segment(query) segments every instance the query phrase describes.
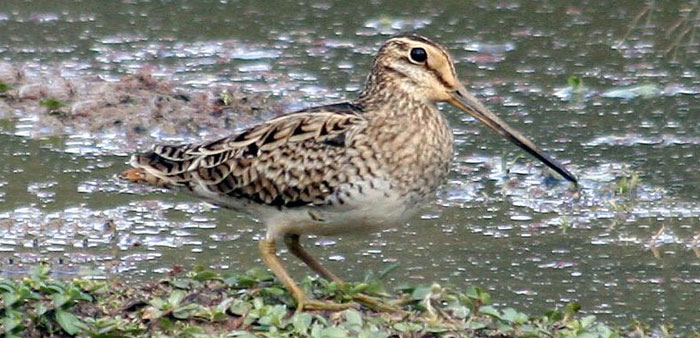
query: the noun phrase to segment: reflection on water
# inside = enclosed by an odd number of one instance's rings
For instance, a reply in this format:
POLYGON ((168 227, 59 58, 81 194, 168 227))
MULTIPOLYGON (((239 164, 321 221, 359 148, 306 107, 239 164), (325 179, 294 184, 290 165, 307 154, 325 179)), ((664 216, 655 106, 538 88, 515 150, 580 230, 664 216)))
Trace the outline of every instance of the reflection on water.
MULTIPOLYGON (((470 89, 507 120, 561 160, 582 179, 578 192, 554 179, 535 162, 467 117, 445 110, 455 131, 458 150, 449 182, 413 222, 369 236, 306 239, 331 269, 348 279, 361 279, 366 272, 397 263, 401 266, 389 276, 391 285, 436 281, 461 287, 474 283, 494 291, 496 301, 540 312, 573 300, 581 303, 584 310, 621 324, 637 319, 699 329, 694 300, 700 298, 700 203, 699 138, 697 46, 685 41, 673 56, 663 52, 671 41, 653 33, 676 22, 682 1, 655 9, 653 20, 626 33, 632 17, 641 9, 638 1, 621 1, 613 11, 603 3, 576 7, 566 2, 478 2, 474 4, 448 3, 435 7, 414 0, 389 8, 369 4, 358 11, 357 5, 330 3, 301 6, 285 3, 265 11, 253 4, 218 2, 187 2, 170 6, 138 1, 117 6, 78 1, 58 7, 50 1, 39 7, 9 0, 0 7, 0 28, 9 39, 0 40, 0 59, 23 65, 24 87, 48 78, 76 81, 97 75, 96 81, 115 83, 125 74, 135 74, 147 64, 154 76, 166 78, 186 92, 236 85, 247 93, 268 93, 291 109, 353 96, 361 86, 378 44, 390 34, 413 30, 436 38, 450 48, 470 89), (582 88, 566 85, 571 74, 581 78, 582 88)), ((125 167, 123 154, 159 140, 174 142, 212 136, 212 129, 186 134, 168 132, 168 118, 146 133, 129 134, 117 129, 91 129, 59 121, 48 126, 44 109, 17 109, 0 99, 0 137, 0 225, 0 269, 4 275, 18 274, 41 259, 52 261, 57 273, 133 279, 152 278, 174 266, 202 264, 223 269, 246 269, 260 265, 254 243, 264 230, 247 216, 216 208, 185 195, 128 185, 113 176, 125 167)), ((298 261, 287 259, 297 276, 310 273, 298 261)), ((11 83, 12 72, 0 68, 0 81, 11 83)))

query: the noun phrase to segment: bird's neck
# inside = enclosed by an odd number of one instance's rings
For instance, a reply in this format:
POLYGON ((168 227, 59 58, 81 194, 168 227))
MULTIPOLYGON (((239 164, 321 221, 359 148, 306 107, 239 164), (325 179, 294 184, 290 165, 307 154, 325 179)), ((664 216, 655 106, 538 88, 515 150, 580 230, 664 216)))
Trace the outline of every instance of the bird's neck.
POLYGON ((354 103, 363 107, 365 112, 372 114, 390 115, 391 116, 405 118, 420 112, 439 113, 439 111, 434 103, 427 100, 417 93, 415 89, 415 84, 391 72, 373 71, 368 78, 365 87, 358 96, 354 103))
POLYGON ((404 86, 391 87, 397 83, 374 83, 370 82, 355 103, 362 106, 367 121, 366 138, 356 142, 365 142, 371 140, 370 144, 358 146, 359 149, 364 146, 375 149, 383 169, 392 183, 402 191, 402 196, 407 196, 409 201, 416 201, 429 195, 444 181, 448 174, 453 153, 454 142, 452 132, 446 119, 433 102, 423 99, 418 95, 407 90, 409 83, 404 86), (421 173, 418 177, 413 173, 421 173))

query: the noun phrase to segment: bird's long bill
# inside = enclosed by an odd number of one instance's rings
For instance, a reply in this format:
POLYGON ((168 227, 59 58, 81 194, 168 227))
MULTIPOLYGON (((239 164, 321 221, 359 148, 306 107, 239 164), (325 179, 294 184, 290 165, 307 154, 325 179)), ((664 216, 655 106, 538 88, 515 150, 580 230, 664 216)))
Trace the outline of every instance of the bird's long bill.
POLYGON ((487 108, 476 98, 469 93, 464 88, 460 88, 452 93, 450 103, 455 106, 468 113, 506 138, 538 159, 554 170, 568 180, 577 184, 577 178, 572 174, 562 165, 548 156, 547 154, 516 130, 512 128, 487 108))

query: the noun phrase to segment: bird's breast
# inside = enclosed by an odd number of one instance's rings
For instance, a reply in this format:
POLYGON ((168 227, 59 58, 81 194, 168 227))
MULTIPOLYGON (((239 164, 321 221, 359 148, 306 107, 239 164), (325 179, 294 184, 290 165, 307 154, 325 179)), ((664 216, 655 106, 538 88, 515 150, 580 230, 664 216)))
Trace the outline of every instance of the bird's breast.
POLYGON ((384 172, 393 184, 396 190, 420 199, 428 198, 445 180, 449 172, 454 149, 454 143, 452 131, 444 117, 437 109, 431 109, 411 118, 389 122, 382 128, 378 128, 376 132, 381 135, 373 136, 375 142, 372 146, 377 148, 378 159, 384 172))

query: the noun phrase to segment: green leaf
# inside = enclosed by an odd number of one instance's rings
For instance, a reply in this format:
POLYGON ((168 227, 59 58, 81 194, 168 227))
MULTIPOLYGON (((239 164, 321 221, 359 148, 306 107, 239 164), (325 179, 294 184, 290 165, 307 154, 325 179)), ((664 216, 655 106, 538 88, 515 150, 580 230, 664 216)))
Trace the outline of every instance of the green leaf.
POLYGON ((165 308, 165 302, 160 298, 157 297, 150 300, 149 303, 151 306, 157 309, 162 310, 165 308))
POLYGON ((584 317, 580 320, 581 324, 582 327, 585 328, 589 327, 591 324, 595 322, 596 318, 596 317, 592 315, 584 317))
POLYGON ((362 292, 367 289, 370 285, 367 283, 362 282, 352 285, 352 287, 347 292, 347 294, 351 295, 355 295, 362 292))
POLYGON ((502 317, 501 316, 498 310, 495 308, 491 306, 484 306, 479 309, 479 313, 485 315, 500 319, 502 317))
POLYGON ((48 293, 54 294, 56 293, 65 294, 66 290, 65 285, 57 281, 53 281, 49 283, 51 284, 46 284, 42 290, 48 293))
POLYGON ((175 322, 169 319, 164 317, 165 318, 160 318, 159 322, 159 326, 164 330, 169 331, 175 329, 175 322))
POLYGON ((351 327, 354 329, 361 329, 363 325, 363 322, 361 314, 357 311, 353 309, 349 309, 343 312, 347 323, 347 326, 351 327))
POLYGON ((174 290, 171 294, 168 299, 168 303, 173 306, 176 306, 180 304, 185 297, 186 295, 184 291, 180 290, 174 290))
POLYGON ((187 319, 194 315, 196 312, 202 309, 202 306, 198 304, 188 304, 174 309, 172 313, 174 318, 181 319, 187 319))
POLYGON ((192 325, 188 325, 182 330, 182 335, 186 337, 199 337, 204 334, 205 334, 205 332, 204 328, 198 326, 192 325))
POLYGON ((562 312, 560 311, 555 310, 551 310, 546 312, 546 316, 549 320, 553 322, 562 320, 564 316, 562 312))
POLYGON ((294 332, 301 335, 305 335, 308 331, 312 321, 312 316, 307 313, 303 312, 294 315, 291 320, 294 328, 294 332))
POLYGON ((232 305, 230 306, 229 311, 234 314, 239 316, 243 316, 245 315, 251 310, 252 306, 253 305, 248 302, 246 302, 239 299, 235 299, 232 305))
POLYGON ((234 301, 234 298, 228 297, 224 299, 216 306, 216 310, 217 310, 220 312, 225 313, 230 308, 234 301))
POLYGON ((257 297, 253 299, 253 308, 255 309, 259 309, 263 308, 265 304, 264 303, 263 299, 259 297, 257 297))
POLYGON ((534 326, 529 324, 526 324, 519 327, 519 330, 524 333, 531 336, 536 336, 540 333, 541 333, 539 329, 538 328, 534 326))
POLYGON ((173 287, 175 288, 182 289, 189 289, 190 284, 189 281, 177 278, 173 278, 172 280, 168 280, 167 283, 173 287))
POLYGON ((0 282, 0 292, 5 293, 12 293, 16 292, 17 286, 13 281, 5 280, 1 281, 0 282))
POLYGON ((89 302, 91 302, 93 301, 93 297, 87 293, 83 292, 78 292, 77 296, 74 298, 77 300, 89 302))
MULTIPOLYGON (((2 297, 4 305, 6 308, 10 308, 14 306, 21 298, 20 294, 14 293, 3 293, 2 297)), ((21 305, 23 304, 18 304, 21 305)))
POLYGON ((481 288, 473 286, 469 286, 464 294, 468 297, 479 301, 482 305, 490 303, 491 298, 490 294, 484 291, 481 288))
POLYGON ((21 328, 22 320, 23 317, 21 312, 13 310, 11 311, 5 311, 5 315, 2 319, 2 327, 5 333, 10 333, 16 330, 21 328))
POLYGON ((421 300, 425 298, 431 291, 431 286, 425 285, 420 285, 422 286, 417 286, 413 291, 410 298, 413 300, 421 300))
POLYGON ((366 294, 374 296, 378 296, 385 292, 385 289, 383 284, 380 280, 376 279, 377 280, 370 281, 367 285, 367 286, 362 292, 366 293, 366 294))
POLYGON ((336 327, 328 327, 323 329, 320 333, 320 337, 327 338, 344 338, 349 337, 349 335, 348 331, 342 328, 336 327))
POLYGON ((274 279, 274 277, 271 273, 264 269, 260 268, 255 268, 251 269, 246 272, 246 276, 250 277, 252 279, 257 282, 266 281, 270 281, 274 279))
POLYGON ((467 306, 463 306, 459 303, 455 303, 455 304, 449 306, 448 309, 452 310, 452 315, 456 318, 460 319, 464 319, 468 317, 471 311, 470 310, 467 306))
POLYGON ((573 91, 577 91, 581 90, 583 86, 582 79, 576 75, 572 75, 566 80, 573 91))
POLYGON ((76 287, 85 292, 94 293, 99 293, 104 292, 108 288, 108 284, 103 281, 92 280, 76 279, 71 282, 76 286, 76 287))
POLYGON ((79 333, 86 328, 85 324, 76 316, 68 311, 62 310, 56 310, 55 314, 56 320, 63 330, 70 335, 75 335, 79 333))
POLYGON ((282 296, 285 292, 286 291, 282 289, 277 287, 266 287, 268 288, 263 288, 261 291, 268 295, 275 296, 282 296))
POLYGON ((410 332, 417 332, 421 330, 422 326, 418 324, 409 322, 400 322, 393 325, 393 328, 398 331, 407 333, 410 332))
POLYGON ((48 280, 50 273, 50 266, 47 264, 42 262, 33 268, 31 270, 31 276, 34 281, 39 282, 48 280))
POLYGON ((563 313, 564 311, 564 318, 573 318, 574 315, 579 311, 581 307, 580 304, 576 303, 570 303, 565 306, 563 313))
POLYGON ((479 330, 485 328, 486 328, 486 324, 482 322, 472 321, 470 321, 467 326, 467 328, 474 330, 479 330))
POLYGON ((258 322, 263 325, 268 325, 282 328, 287 325, 282 320, 287 314, 287 310, 286 306, 282 305, 276 305, 272 307, 266 306, 267 311, 267 315, 260 318, 258 322))
POLYGON ((501 319, 505 320, 511 323, 517 324, 521 324, 526 322, 528 318, 525 314, 518 312, 515 309, 511 308, 507 308, 502 311, 502 314, 501 319))
POLYGON ((469 286, 465 292, 464 294, 469 297, 473 299, 479 299, 480 297, 481 290, 477 287, 473 286, 469 286))
POLYGON ((600 336, 600 335, 588 332, 581 332, 583 333, 579 333, 575 336, 578 338, 599 338, 600 336))
POLYGON ((398 262, 393 264, 391 264, 381 270, 378 274, 377 279, 382 280, 390 273, 397 269, 399 266, 398 262))
POLYGON ((443 333, 449 331, 447 328, 441 327, 427 327, 423 330, 426 332, 431 333, 443 333))
POLYGON ((71 306, 69 305, 73 305, 69 303, 71 301, 70 297, 62 293, 56 293, 51 296, 52 302, 55 308, 57 309, 62 308, 66 305, 71 306))
POLYGON ((63 107, 66 105, 64 103, 58 100, 51 98, 47 98, 45 99, 41 99, 39 103, 39 105, 46 108, 50 110, 55 110, 59 108, 63 107))
POLYGON ((467 307, 471 313, 476 312, 475 304, 475 300, 469 297, 464 294, 459 294, 458 296, 459 302, 467 307))
POLYGON ((310 336, 314 338, 320 338, 322 337, 322 333, 323 327, 317 323, 313 325, 311 329, 311 333, 310 336))
POLYGON ((511 326, 506 323, 502 322, 498 321, 500 322, 497 322, 497 329, 503 333, 512 331, 513 330, 512 326, 511 326))
POLYGON ((36 315, 39 317, 43 316, 44 314, 48 312, 49 308, 42 303, 39 303, 35 305, 35 307, 36 315))
POLYGON ((203 271, 197 272, 193 279, 199 281, 215 280, 219 280, 222 278, 216 272, 209 270, 205 270, 203 271))
POLYGON ((258 337, 254 334, 250 332, 246 331, 239 330, 237 331, 230 332, 231 335, 235 337, 244 338, 256 338, 258 337))
POLYGON ((7 91, 12 89, 13 87, 10 85, 3 82, 0 82, 0 93, 3 93, 7 91))

